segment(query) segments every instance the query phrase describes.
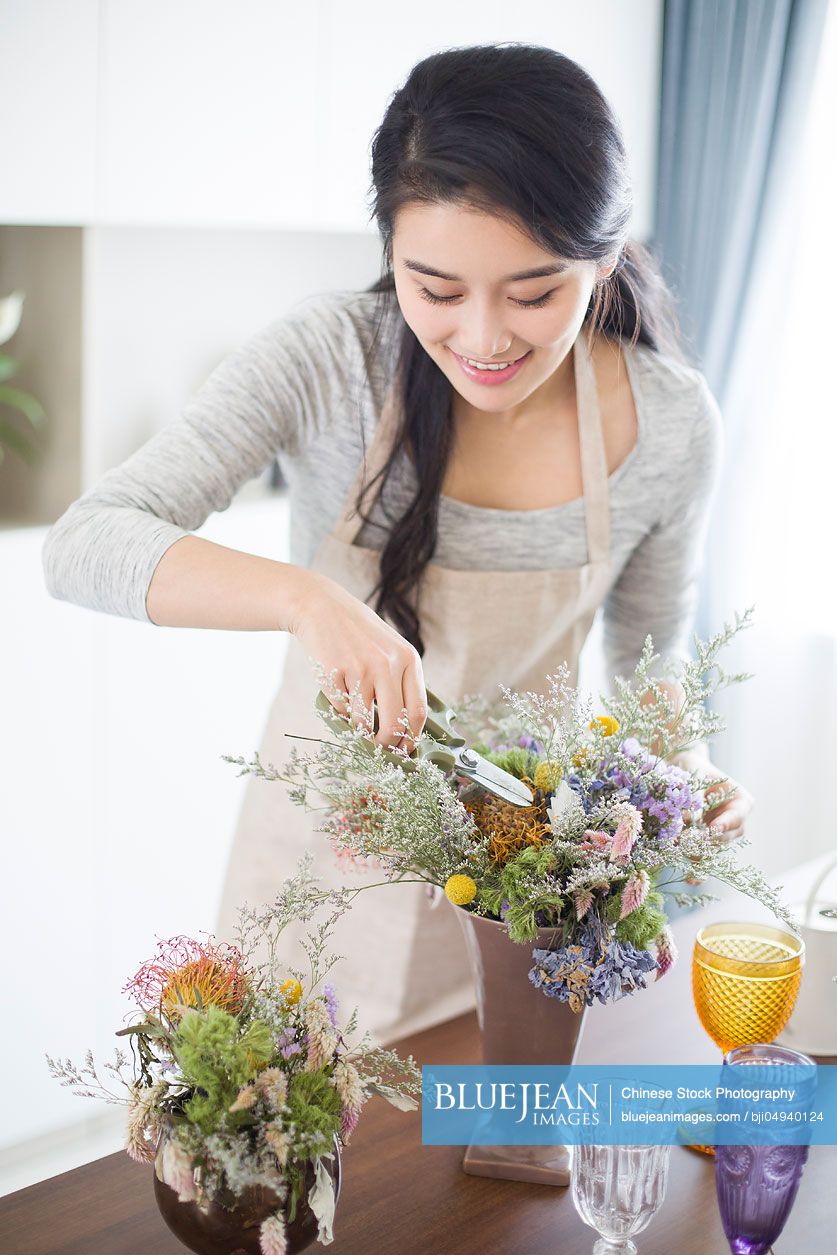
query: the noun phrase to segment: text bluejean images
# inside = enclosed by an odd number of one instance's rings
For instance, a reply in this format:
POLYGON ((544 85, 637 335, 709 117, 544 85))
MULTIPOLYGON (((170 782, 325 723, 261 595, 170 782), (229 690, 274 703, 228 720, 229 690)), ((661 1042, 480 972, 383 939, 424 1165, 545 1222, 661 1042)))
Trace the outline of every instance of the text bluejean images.
POLYGON ((837 1069, 815 1066, 756 1066, 733 1070, 716 1065, 531 1066, 427 1065, 422 1068, 422 1143, 444 1145, 529 1145, 590 1142, 600 1144, 684 1144, 692 1141, 728 1145, 796 1144, 837 1145, 837 1069))

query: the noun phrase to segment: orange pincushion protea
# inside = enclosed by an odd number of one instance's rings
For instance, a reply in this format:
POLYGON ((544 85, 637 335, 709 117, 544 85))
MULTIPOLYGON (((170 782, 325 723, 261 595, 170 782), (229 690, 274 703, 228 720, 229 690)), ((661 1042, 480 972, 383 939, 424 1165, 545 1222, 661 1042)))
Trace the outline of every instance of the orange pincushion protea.
MULTIPOLYGON (((541 797, 540 791, 536 791, 534 804, 530 806, 517 806, 491 794, 480 792, 463 799, 463 804, 472 816, 479 830, 489 838, 488 850, 491 859, 497 866, 503 866, 525 847, 542 845, 550 832, 550 824, 547 807, 541 797)), ((531 785, 531 780, 524 781, 531 785)))
POLYGON ((233 1015, 240 1011, 250 987, 249 975, 245 969, 243 957, 237 948, 226 943, 216 943, 211 939, 203 943, 185 936, 178 936, 159 942, 155 958, 146 962, 123 988, 123 992, 129 992, 143 1010, 165 1012, 171 1019, 183 1006, 200 1009, 212 1004, 233 1015))

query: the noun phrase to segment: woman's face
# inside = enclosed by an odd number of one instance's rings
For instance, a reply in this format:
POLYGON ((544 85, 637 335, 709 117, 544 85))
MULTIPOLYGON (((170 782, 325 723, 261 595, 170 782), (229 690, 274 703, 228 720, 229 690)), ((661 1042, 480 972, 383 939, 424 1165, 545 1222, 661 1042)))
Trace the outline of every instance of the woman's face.
POLYGON ((596 278, 609 274, 616 263, 598 268, 594 262, 563 259, 543 250, 527 235, 499 217, 459 204, 410 202, 398 211, 393 228, 392 251, 396 293, 403 316, 423 347, 466 401, 479 410, 500 414, 516 409, 531 396, 550 398, 558 379, 557 368, 564 362, 583 323, 596 278), (501 370, 482 370, 478 364, 504 364, 501 370))

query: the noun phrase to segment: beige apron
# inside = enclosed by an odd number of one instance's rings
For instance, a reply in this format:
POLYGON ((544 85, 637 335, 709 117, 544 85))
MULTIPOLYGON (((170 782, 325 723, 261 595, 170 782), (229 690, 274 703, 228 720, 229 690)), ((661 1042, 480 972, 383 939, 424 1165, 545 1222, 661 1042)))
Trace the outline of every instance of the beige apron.
MULTIPOLYGON (((576 680, 579 654, 609 583, 609 514, 607 469, 595 378, 584 334, 578 335, 573 351, 589 561, 578 568, 516 571, 452 570, 431 563, 425 568, 421 597, 421 628, 426 647, 422 662, 426 685, 454 706, 466 694, 481 693, 492 701, 500 697, 499 683, 518 690, 545 691, 545 677, 566 660, 576 680)), ((327 978, 336 986, 343 1022, 356 1005, 359 1026, 384 1044, 475 1007, 469 964, 461 929, 453 911, 432 909, 427 886, 414 883, 373 888, 358 895, 350 912, 337 923, 332 948, 343 957, 327 978)), ((350 886, 383 880, 380 871, 347 871, 339 865, 326 836, 315 828, 321 817, 291 802, 285 784, 249 777, 224 885, 217 935, 231 942, 239 905, 268 902, 306 849, 314 852, 314 870, 325 886, 350 886)), ((389 389, 366 462, 351 489, 334 532, 324 539, 310 568, 328 575, 364 603, 379 579, 379 552, 353 544, 362 524, 354 509, 359 489, 375 475, 388 456, 397 426, 395 392, 389 389)), ((286 763, 292 747, 312 748, 283 734, 323 737, 329 734, 313 710, 318 685, 301 645, 291 636, 281 686, 271 707, 259 750, 262 763, 286 763)), ((278 958, 299 969, 308 965, 298 943, 306 928, 296 922, 282 934, 278 958)))

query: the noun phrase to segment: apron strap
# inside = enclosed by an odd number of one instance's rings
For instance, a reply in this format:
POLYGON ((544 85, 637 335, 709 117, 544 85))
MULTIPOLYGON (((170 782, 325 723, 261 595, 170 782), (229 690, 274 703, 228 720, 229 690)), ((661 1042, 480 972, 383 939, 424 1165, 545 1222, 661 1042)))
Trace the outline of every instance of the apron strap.
MULTIPOLYGON (((607 469, 600 409, 594 370, 585 335, 580 330, 573 347, 573 352, 588 555, 589 563, 609 560, 610 538, 610 517, 607 469)), ((394 382, 388 389, 367 455, 352 484, 333 532, 336 539, 351 545, 361 529, 363 521, 357 513, 356 502, 363 487, 371 482, 385 464, 392 449, 397 425, 396 406, 396 387, 394 382)))
POLYGON ((585 333, 582 329, 577 336, 573 347, 583 490, 588 554, 588 563, 608 562, 610 555, 610 516, 607 466, 600 408, 593 364, 585 333))

